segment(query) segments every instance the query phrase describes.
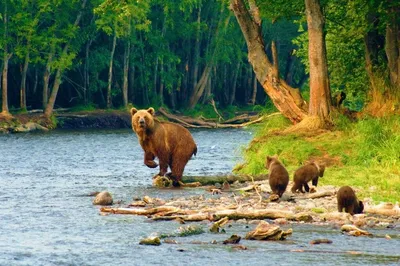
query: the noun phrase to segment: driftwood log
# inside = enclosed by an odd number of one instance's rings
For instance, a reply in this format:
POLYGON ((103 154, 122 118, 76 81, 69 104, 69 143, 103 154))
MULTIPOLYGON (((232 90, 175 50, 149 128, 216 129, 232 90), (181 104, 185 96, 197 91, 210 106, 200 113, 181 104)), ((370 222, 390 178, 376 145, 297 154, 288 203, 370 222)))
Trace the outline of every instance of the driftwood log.
POLYGON ((270 114, 265 116, 253 115, 243 114, 235 118, 230 119, 224 122, 211 121, 207 121, 201 118, 197 118, 199 119, 183 116, 177 116, 169 113, 163 108, 159 108, 158 112, 169 120, 182 125, 182 126, 190 128, 240 128, 248 126, 252 124, 258 123, 265 119, 273 116, 280 115, 280 112, 270 114))
POLYGON ((240 182, 253 181, 251 180, 258 181, 268 180, 268 175, 264 175, 251 176, 247 175, 232 175, 210 176, 183 176, 182 179, 183 183, 191 183, 198 182, 202 184, 200 185, 215 185, 213 184, 218 183, 223 184, 226 180, 228 183, 232 183, 236 181, 240 182))

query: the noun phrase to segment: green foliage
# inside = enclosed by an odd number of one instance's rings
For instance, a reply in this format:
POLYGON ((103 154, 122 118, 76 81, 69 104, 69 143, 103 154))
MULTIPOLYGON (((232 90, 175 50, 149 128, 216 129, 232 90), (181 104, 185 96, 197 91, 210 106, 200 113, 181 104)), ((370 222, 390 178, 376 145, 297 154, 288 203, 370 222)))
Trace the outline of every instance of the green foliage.
POLYGON ((254 139, 244 153, 245 164, 237 169, 241 173, 257 175, 268 172, 264 166, 266 155, 277 155, 291 174, 305 162, 311 159, 320 160, 328 164, 324 177, 320 179, 321 184, 331 184, 337 186, 350 185, 358 188, 362 188, 361 197, 371 197, 376 201, 384 200, 395 201, 400 198, 400 118, 396 116, 380 119, 366 118, 355 123, 351 123, 348 119, 342 116, 334 117, 337 130, 313 136, 307 136, 295 134, 280 134, 289 124, 282 121, 283 117, 275 117, 267 121, 260 126, 254 139))
POLYGON ((96 106, 92 103, 90 104, 85 105, 81 105, 73 106, 75 107, 71 108, 71 112, 75 112, 88 111, 93 111, 97 110, 97 106, 96 106))

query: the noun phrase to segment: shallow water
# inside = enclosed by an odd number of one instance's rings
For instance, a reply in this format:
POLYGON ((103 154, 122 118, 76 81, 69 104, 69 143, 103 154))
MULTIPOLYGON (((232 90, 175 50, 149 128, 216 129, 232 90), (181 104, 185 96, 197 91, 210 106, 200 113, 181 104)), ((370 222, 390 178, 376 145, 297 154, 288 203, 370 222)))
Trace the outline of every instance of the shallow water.
MULTIPOLYGON (((340 234, 337 228, 327 226, 289 225, 294 231, 287 241, 279 242, 241 241, 249 250, 237 250, 222 244, 211 244, 212 240, 223 241, 233 234, 244 235, 255 226, 237 223, 226 229, 226 234, 205 234, 175 239, 179 244, 163 244, 159 247, 138 245, 139 240, 155 232, 164 233, 174 232, 180 225, 174 222, 151 222, 146 217, 119 215, 100 216, 98 207, 91 204, 93 198, 81 196, 90 192, 106 190, 112 193, 115 200, 122 200, 127 203, 136 198, 146 195, 163 198, 205 194, 210 197, 209 193, 201 189, 162 190, 151 187, 151 178, 158 170, 145 167, 143 163, 143 153, 134 134, 130 130, 56 131, 44 134, 0 135, 0 206, 0 265, 189 265, 314 265, 318 264, 331 265, 377 265, 400 264, 400 247, 399 230, 391 229, 370 230, 380 237, 366 238, 356 238, 340 234), (309 245, 311 239, 328 238, 334 242, 330 245, 309 245), (385 240, 384 234, 392 235, 392 240, 385 240), (206 244, 192 244, 191 241, 202 241, 206 244), (359 252, 362 254, 351 254, 347 251, 359 252)), ((240 159, 240 149, 252 139, 252 132, 244 130, 196 130, 192 132, 198 147, 198 155, 189 162, 185 170, 185 175, 208 175, 227 174, 240 159)), ((195 223, 207 230, 207 223, 195 223)))

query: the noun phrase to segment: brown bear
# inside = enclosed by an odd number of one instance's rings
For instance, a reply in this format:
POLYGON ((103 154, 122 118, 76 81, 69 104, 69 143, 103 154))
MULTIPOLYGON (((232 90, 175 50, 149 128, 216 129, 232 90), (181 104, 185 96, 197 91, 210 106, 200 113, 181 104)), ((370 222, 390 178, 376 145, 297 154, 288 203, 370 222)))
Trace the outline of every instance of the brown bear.
POLYGON ((364 209, 364 206, 362 202, 358 200, 354 191, 350 186, 343 186, 338 190, 337 195, 337 199, 338 211, 341 212, 345 209, 345 212, 352 214, 350 215, 362 213, 364 209))
POLYGON ((160 170, 158 175, 164 176, 167 172, 169 166, 172 172, 166 175, 173 181, 173 186, 177 187, 182 177, 185 166, 194 153, 195 156, 197 152, 197 147, 189 130, 177 124, 169 122, 161 122, 154 117, 155 111, 153 107, 146 110, 138 110, 135 108, 131 108, 132 122, 132 129, 137 134, 139 142, 145 153, 144 156, 144 164, 152 169, 158 166, 154 160, 156 156, 159 160, 160 170))
POLYGON ((275 157, 267 156, 266 163, 266 167, 269 171, 269 184, 274 195, 275 194, 277 194, 280 198, 282 195, 285 191, 289 181, 289 176, 288 172, 281 162, 275 157))
POLYGON ((304 186, 305 191, 309 193, 310 189, 307 182, 312 181, 312 186, 317 186, 319 177, 323 177, 324 172, 326 167, 315 162, 311 162, 297 169, 294 174, 294 183, 292 187, 292 193, 299 191, 303 193, 304 193, 303 188, 304 186))

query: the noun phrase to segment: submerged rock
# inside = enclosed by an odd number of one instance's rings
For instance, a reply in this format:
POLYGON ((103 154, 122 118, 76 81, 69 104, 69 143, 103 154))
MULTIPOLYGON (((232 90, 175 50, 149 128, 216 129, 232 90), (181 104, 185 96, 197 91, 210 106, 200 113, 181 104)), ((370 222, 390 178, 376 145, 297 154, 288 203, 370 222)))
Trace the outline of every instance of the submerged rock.
POLYGON ((317 244, 331 244, 332 242, 332 240, 326 239, 316 239, 311 241, 310 240, 310 244, 314 245, 317 244))
POLYGON ((93 201, 93 205, 111 205, 113 204, 113 200, 112 196, 109 192, 105 191, 103 191, 98 194, 97 195, 93 201))
POLYGON ((160 238, 156 236, 157 237, 150 237, 142 239, 139 243, 141 245, 153 245, 157 246, 161 245, 161 243, 160 238))
POLYGON ((232 235, 231 237, 223 241, 223 244, 238 244, 240 242, 241 238, 240 236, 236 235, 232 235))

